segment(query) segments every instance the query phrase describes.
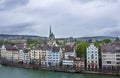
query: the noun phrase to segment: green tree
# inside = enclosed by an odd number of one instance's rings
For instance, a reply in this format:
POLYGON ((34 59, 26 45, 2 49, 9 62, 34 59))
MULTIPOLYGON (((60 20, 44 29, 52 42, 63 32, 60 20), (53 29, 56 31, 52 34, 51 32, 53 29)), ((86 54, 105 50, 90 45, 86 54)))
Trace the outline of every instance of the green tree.
POLYGON ((32 38, 28 38, 27 40, 27 44, 31 44, 34 43, 34 42, 32 38))
POLYGON ((28 38, 27 40, 27 44, 31 45, 28 47, 32 48, 31 47, 35 46, 39 47, 41 45, 41 41, 43 40, 39 39, 36 39, 28 38))
POLYGON ((104 43, 108 43, 106 44, 111 43, 111 40, 109 39, 105 39, 101 42, 104 43))
POLYGON ((90 43, 84 42, 81 42, 77 43, 77 57, 86 57, 86 49, 89 44, 90 43))
POLYGON ((0 45, 7 44, 9 44, 14 45, 15 43, 9 41, 1 40, 0 41, 0 45))

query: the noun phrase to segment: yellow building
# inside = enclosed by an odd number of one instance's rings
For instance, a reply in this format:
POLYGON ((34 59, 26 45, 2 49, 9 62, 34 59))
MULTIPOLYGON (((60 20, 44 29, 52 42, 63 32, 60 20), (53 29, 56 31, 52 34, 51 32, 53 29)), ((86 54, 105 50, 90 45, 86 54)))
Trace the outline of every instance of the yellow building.
POLYGON ((42 52, 43 51, 39 49, 41 48, 34 48, 30 50, 30 60, 32 64, 41 64, 40 61, 41 63, 42 52))

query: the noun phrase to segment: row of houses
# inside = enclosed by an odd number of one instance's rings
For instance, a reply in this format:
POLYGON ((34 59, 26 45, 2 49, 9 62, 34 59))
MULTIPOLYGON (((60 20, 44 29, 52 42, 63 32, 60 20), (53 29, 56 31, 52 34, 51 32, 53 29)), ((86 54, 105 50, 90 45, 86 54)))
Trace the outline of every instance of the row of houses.
MULTIPOLYGON (((65 45, 63 46, 49 46, 35 47, 31 49, 26 48, 25 46, 21 47, 14 45, 15 46, 9 45, 2 45, 0 49, 0 58, 7 61, 8 63, 10 62, 19 63, 32 64, 48 66, 60 66, 74 67, 72 66, 81 67, 85 68, 85 58, 81 58, 81 59, 76 57, 76 46, 65 45)), ((106 68, 115 69, 120 67, 120 40, 118 39, 114 42, 109 44, 105 44, 101 45, 101 51, 99 54, 98 49, 100 48, 96 47, 92 42, 86 49, 86 68, 101 68, 99 67, 106 68), (101 67, 100 65, 99 63, 101 63, 101 67)))
POLYGON ((76 57, 77 56, 76 51, 76 46, 72 39, 72 38, 70 39, 68 43, 61 46, 56 43, 56 40, 54 35, 51 30, 51 26, 50 28, 50 32, 48 40, 47 45, 42 45, 39 47, 35 47, 35 46, 31 49, 26 46, 26 44, 22 45, 2 45, 0 49, 0 57, 4 62, 4 60, 11 63, 11 62, 15 63, 19 63, 32 64, 46 66, 61 66, 74 67, 88 68, 92 68, 96 69, 101 67, 104 68, 109 68, 111 69, 120 67, 120 41, 118 37, 115 42, 107 44, 102 44, 101 47, 100 51, 97 51, 100 49, 97 47, 92 43, 86 48, 86 57, 82 58, 76 57))
POLYGON ((69 67, 73 67, 73 65, 75 65, 79 67, 80 66, 84 67, 84 61, 82 60, 83 63, 80 63, 80 61, 81 59, 76 58, 76 50, 75 46, 71 46, 67 45, 59 47, 57 46, 51 46, 37 47, 32 49, 28 49, 23 47, 24 48, 20 48, 15 45, 14 46, 10 45, 2 45, 1 49, 0 50, 1 59, 7 61, 9 64, 9 62, 18 63, 33 64, 37 65, 52 66, 59 66, 61 65, 69 67), (79 63, 78 61, 79 59, 79 63))
POLYGON ((99 48, 98 48, 93 44, 91 44, 87 49, 86 54, 87 58, 86 56, 87 62, 87 68, 99 68, 100 67, 104 69, 118 69, 119 68, 120 70, 120 41, 118 37, 114 42, 107 44, 102 44, 101 46, 100 53, 98 52, 99 48), (99 64, 100 63, 102 64, 99 64))

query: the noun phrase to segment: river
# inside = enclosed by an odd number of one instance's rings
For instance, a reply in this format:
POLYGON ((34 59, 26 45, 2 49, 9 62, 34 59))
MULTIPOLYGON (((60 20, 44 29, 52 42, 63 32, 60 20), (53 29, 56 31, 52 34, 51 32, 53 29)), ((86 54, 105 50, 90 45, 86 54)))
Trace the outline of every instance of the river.
POLYGON ((21 68, 6 66, 1 66, 0 64, 0 78, 120 78, 120 76, 115 76, 107 75, 103 75, 89 74, 82 74, 68 73, 57 72, 47 71, 40 70, 30 69, 21 68))

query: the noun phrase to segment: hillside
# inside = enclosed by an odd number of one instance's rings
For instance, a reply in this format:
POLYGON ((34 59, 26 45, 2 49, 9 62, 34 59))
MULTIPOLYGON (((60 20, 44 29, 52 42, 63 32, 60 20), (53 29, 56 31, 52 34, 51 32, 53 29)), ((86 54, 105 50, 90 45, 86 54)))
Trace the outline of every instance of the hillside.
POLYGON ((116 39, 116 37, 108 36, 94 36, 92 37, 82 37, 76 38, 76 40, 87 41, 91 39, 92 40, 102 41, 104 39, 108 39, 112 40, 112 41, 116 39))
POLYGON ((18 39, 26 39, 30 38, 35 39, 39 39, 46 40, 48 38, 46 37, 39 36, 31 35, 12 35, 4 34, 0 34, 0 40, 4 40, 5 38, 5 40, 18 39))

